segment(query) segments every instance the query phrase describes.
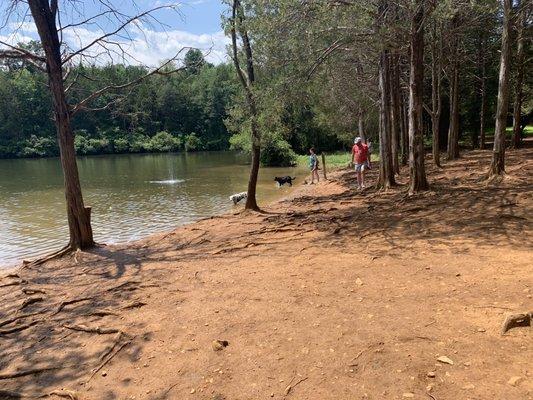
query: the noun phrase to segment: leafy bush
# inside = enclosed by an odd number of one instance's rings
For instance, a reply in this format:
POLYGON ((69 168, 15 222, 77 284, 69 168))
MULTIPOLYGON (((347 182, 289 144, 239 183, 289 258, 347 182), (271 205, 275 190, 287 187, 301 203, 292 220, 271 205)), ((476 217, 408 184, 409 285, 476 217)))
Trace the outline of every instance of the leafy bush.
POLYGON ((261 164, 268 166, 293 166, 296 162, 297 156, 287 141, 278 135, 270 135, 263 141, 261 155, 261 164))
MULTIPOLYGON (((263 137, 261 145, 261 163, 266 166, 290 166, 295 164, 297 159, 297 155, 292 149, 289 143, 279 134, 270 134, 263 137)), ((247 154, 251 154, 251 139, 248 132, 244 131, 234 135, 230 139, 231 149, 242 151, 247 154)))
POLYGON ((158 152, 164 152, 175 151, 179 149, 181 145, 180 139, 173 136, 169 133, 165 131, 161 131, 151 138, 149 142, 148 147, 149 151, 158 152))
POLYGON ((114 152, 121 153, 125 153, 129 151, 130 149, 130 144, 126 138, 118 138, 113 141, 113 146, 114 152))
POLYGON ((200 150, 202 145, 201 141, 196 134, 197 133, 191 133, 190 135, 186 136, 185 143, 185 151, 189 152, 194 151, 200 150))
POLYGON ((32 135, 29 139, 24 142, 22 149, 18 152, 18 156, 23 157, 33 157, 54 156, 58 154, 58 148, 56 143, 53 139, 45 137, 37 137, 36 135, 32 135))

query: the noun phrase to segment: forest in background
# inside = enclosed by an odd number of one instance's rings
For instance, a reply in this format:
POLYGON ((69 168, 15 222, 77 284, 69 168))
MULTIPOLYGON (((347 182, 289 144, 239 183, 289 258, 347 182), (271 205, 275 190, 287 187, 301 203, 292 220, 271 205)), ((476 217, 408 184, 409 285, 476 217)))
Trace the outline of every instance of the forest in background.
MULTIPOLYGON (((391 14, 378 29, 359 3, 336 5, 299 5, 299 15, 291 11, 291 2, 278 1, 275 8, 264 8, 261 2, 250 1, 243 4, 247 14, 246 28, 252 37, 257 78, 254 91, 258 105, 262 147, 261 160, 264 165, 288 165, 294 162, 297 153, 305 154, 310 146, 330 152, 349 148, 354 136, 364 134, 377 143, 379 128, 378 50, 384 37, 389 41, 394 79, 402 109, 397 129, 407 130, 407 109, 409 66, 404 40, 408 27, 391 14)), ((76 152, 80 155, 91 154, 213 150, 236 149, 251 153, 250 120, 243 93, 231 62, 214 65, 206 63, 200 50, 191 49, 183 60, 184 70, 173 74, 151 77, 121 93, 110 92, 98 98, 90 107, 100 111, 79 113, 73 119, 76 152)), ((502 17, 498 2, 445 1, 438 5, 426 22, 423 129, 426 147, 432 146, 433 90, 437 86, 440 105, 438 120, 439 147, 445 150, 450 122, 451 93, 457 88, 456 125, 461 146, 480 147, 486 133, 493 130, 497 99, 502 17)), ((0 65, 0 158, 57 156, 59 152, 46 76, 26 60, 1 60, 0 65)), ((76 87, 68 95, 72 102, 77 102, 106 83, 120 84, 131 81, 147 73, 148 69, 142 66, 78 64, 69 74, 77 76, 76 87)), ((522 98, 521 115, 531 115, 531 81, 526 67, 522 98)), ((519 22, 514 21, 512 55, 518 52, 519 22)), ((516 91, 518 57, 513 56, 512 97, 516 91)), ((531 40, 525 40, 524 60, 531 58, 531 40)), ((42 54, 37 41, 20 45, 42 54)), ((405 158, 407 152, 400 147, 399 136, 397 145, 399 156, 405 158)), ((507 125, 512 125, 512 101, 507 125)))
MULTIPOLYGON (((96 111, 78 114, 73 120, 76 154, 81 155, 185 151, 216 151, 232 149, 249 152, 249 143, 238 125, 242 116, 241 91, 236 79, 233 65, 229 63, 214 65, 205 61, 200 50, 190 49, 184 59, 184 71, 145 79, 125 93, 110 93, 99 98, 92 106, 96 111)), ((52 117, 52 100, 49 95, 45 75, 26 61, 2 60, 0 64, 0 158, 35 157, 58 156, 57 133, 52 117)), ((299 119, 289 126, 292 116, 287 114, 283 134, 275 130, 265 137, 263 160, 264 165, 289 165, 295 161, 295 151, 301 153, 316 142, 323 148, 332 151, 342 147, 335 134, 320 129, 311 110, 299 108, 299 119)), ((78 76, 76 88, 69 94, 73 102, 78 102, 101 85, 111 83, 118 85, 135 80, 149 72, 146 67, 111 64, 104 66, 77 65, 70 74, 78 76)), ((38 43, 32 42, 20 46, 40 51, 38 43)))
MULTIPOLYGON (((263 133, 261 161, 266 165, 288 165, 294 162, 296 154, 305 154, 311 145, 328 152, 348 149, 354 136, 361 132, 377 143, 379 127, 379 111, 378 64, 375 51, 377 34, 360 34, 370 22, 354 20, 349 14, 352 6, 302 8, 303 17, 296 17, 283 8, 282 1, 276 13, 263 9, 259 3, 250 2, 245 6, 249 15, 247 27, 254 40, 257 76, 255 92, 259 106, 259 124, 263 133), (289 32, 288 40, 280 39, 289 32)), ((206 63, 200 50, 188 50, 183 62, 186 69, 177 73, 145 79, 124 93, 107 93, 91 105, 97 111, 77 114, 73 121, 76 152, 81 155, 92 154, 216 150, 236 149, 250 153, 249 118, 242 89, 237 81, 233 64, 228 62, 217 65, 206 63)), ((425 144, 429 148, 432 143, 432 117, 430 108, 432 100, 432 65, 437 63, 441 106, 439 118, 439 147, 445 148, 449 128, 451 82, 457 68, 458 132, 461 146, 480 147, 481 132, 493 130, 497 99, 502 15, 497 3, 450 6, 443 4, 431 15, 426 34, 427 50, 424 59, 427 66, 424 82, 425 111, 423 115, 425 144)), ((59 152, 45 74, 24 60, 2 60, 0 66, 0 158, 57 156, 59 152)), ((78 76, 76 88, 68 95, 75 103, 104 83, 123 84, 147 73, 147 67, 112 64, 103 66, 78 64, 70 74, 78 76)), ((400 47, 393 55, 402 104, 406 107, 409 72, 408 61, 400 47)), ((531 79, 526 71, 521 115, 531 115, 531 79)), ((512 53, 517 53, 517 28, 513 30, 512 53)), ((40 52, 38 41, 21 45, 40 52)), ((525 60, 531 57, 531 43, 526 39, 525 60)), ((516 89, 517 68, 513 68, 511 88, 516 89)), ((404 32, 396 30, 391 39, 398 40, 404 32)), ((512 126, 512 103, 507 124, 512 126)))

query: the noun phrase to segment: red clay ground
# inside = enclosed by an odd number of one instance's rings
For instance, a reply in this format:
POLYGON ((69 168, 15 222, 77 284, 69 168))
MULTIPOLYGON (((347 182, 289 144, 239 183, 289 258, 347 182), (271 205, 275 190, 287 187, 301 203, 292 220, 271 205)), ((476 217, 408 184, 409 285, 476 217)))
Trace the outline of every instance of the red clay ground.
MULTIPOLYGON (((504 180, 487 185, 483 175, 487 169, 489 152, 472 152, 441 170, 429 169, 432 192, 406 198, 405 185, 387 192, 356 192, 352 172, 336 172, 328 182, 302 188, 296 197, 270 206, 265 214, 239 214, 212 218, 127 246, 110 246, 49 263, 34 269, 22 269, 0 280, 0 399, 51 394, 80 399, 209 399, 213 400, 278 399, 421 399, 446 400, 533 399, 532 328, 516 328, 500 336, 501 323, 508 313, 533 311, 532 243, 531 238, 533 150, 509 152, 508 175, 504 180), (213 340, 228 340, 229 346, 214 351, 213 340), (436 361, 441 356, 449 357, 453 365, 436 361)), ((405 170, 399 181, 406 183, 405 170)))

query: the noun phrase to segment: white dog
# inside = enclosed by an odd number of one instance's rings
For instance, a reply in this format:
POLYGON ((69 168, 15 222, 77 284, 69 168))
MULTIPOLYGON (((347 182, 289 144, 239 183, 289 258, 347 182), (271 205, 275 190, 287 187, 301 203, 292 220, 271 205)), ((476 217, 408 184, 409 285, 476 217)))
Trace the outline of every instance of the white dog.
POLYGON ((242 200, 247 198, 247 192, 242 192, 230 196, 229 198, 234 204, 235 205, 241 201, 242 200))

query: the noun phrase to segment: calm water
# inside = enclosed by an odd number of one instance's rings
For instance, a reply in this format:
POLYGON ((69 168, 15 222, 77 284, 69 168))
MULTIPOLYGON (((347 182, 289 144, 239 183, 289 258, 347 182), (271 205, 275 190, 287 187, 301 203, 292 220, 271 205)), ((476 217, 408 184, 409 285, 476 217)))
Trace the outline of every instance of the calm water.
MULTIPOLYGON (((81 157, 78 161, 85 202, 93 208, 92 217, 95 240, 99 242, 114 243, 131 241, 212 215, 226 212, 234 207, 228 196, 246 190, 249 170, 246 159, 237 154, 228 152, 207 153, 144 155, 116 155, 81 157)), ((59 159, 23 159, 19 160, 0 160, 0 266, 13 265, 22 259, 42 254, 61 247, 68 242, 62 176, 59 159)), ((303 182, 305 170, 292 168, 263 168, 259 174, 258 195, 260 202, 265 203, 287 195, 291 189, 285 186, 278 190, 273 181, 275 175, 297 175, 297 185, 303 182)), ((236 208, 242 208, 242 203, 236 208)))

